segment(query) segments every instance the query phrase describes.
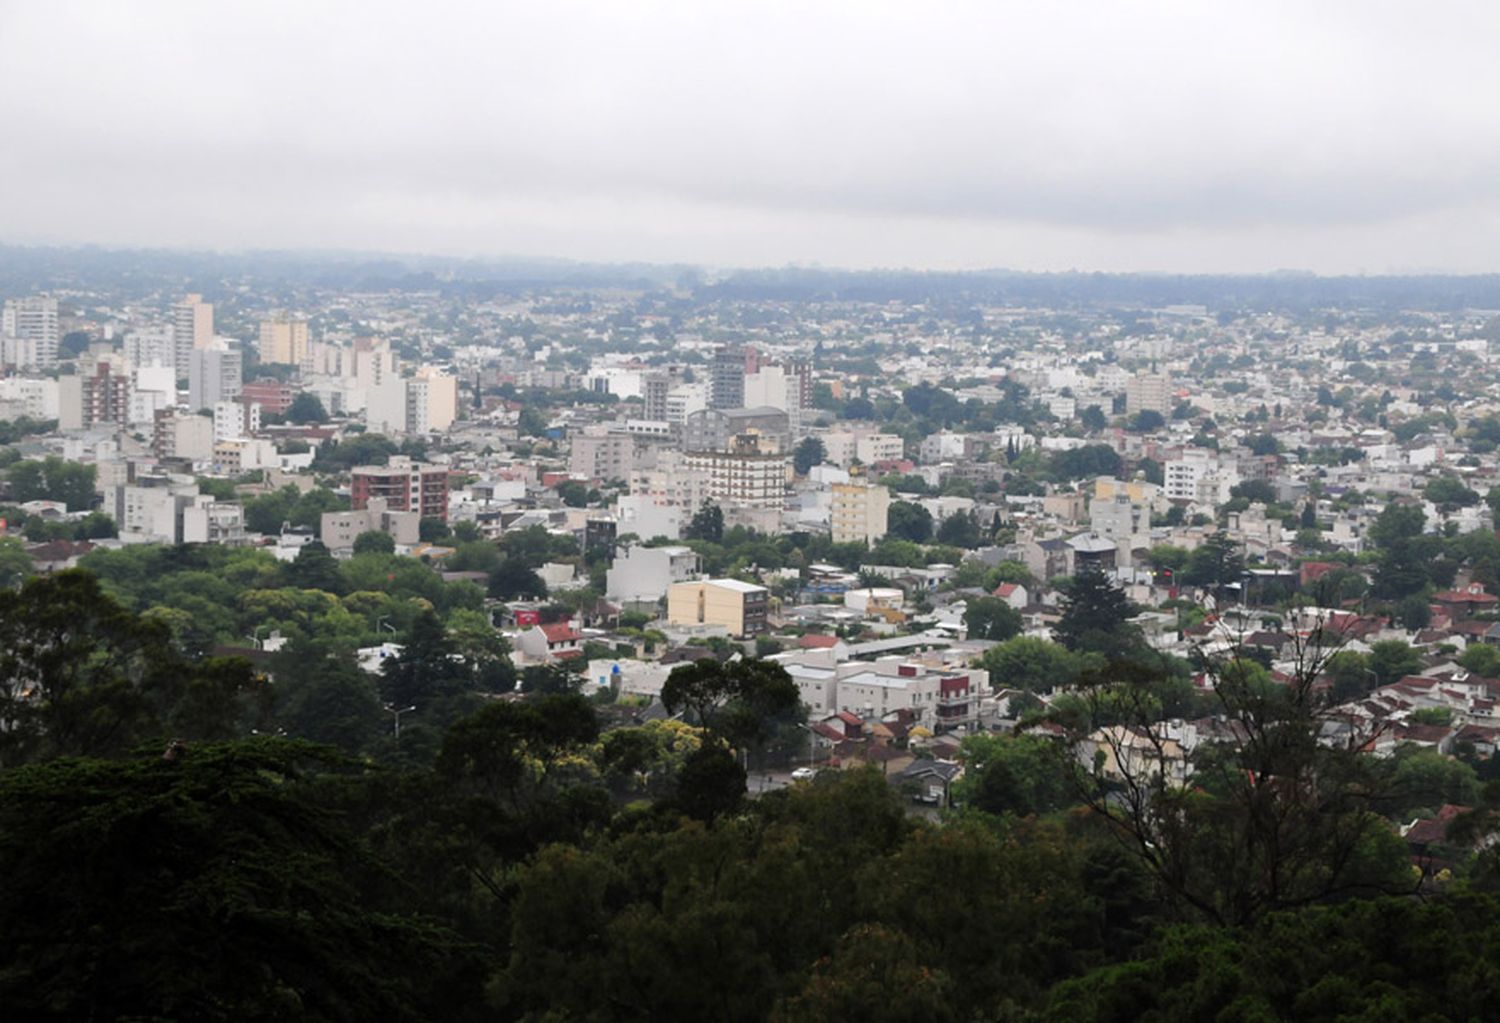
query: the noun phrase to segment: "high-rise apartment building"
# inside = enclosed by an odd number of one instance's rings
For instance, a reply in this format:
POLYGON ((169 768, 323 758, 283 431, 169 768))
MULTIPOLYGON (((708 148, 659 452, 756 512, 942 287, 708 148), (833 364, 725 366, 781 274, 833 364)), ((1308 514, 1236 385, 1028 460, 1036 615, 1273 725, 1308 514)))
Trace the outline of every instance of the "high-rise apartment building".
POLYGON ((356 510, 365 509, 372 498, 382 498, 390 511, 417 511, 422 518, 432 518, 446 521, 448 516, 448 470, 442 467, 415 463, 405 456, 395 456, 387 466, 364 466, 353 468, 351 475, 351 505, 356 510))
POLYGON ((124 337, 123 348, 126 359, 136 368, 163 366, 176 370, 176 338, 174 329, 147 329, 128 332, 124 337))
POLYGON ((57 365, 59 338, 58 300, 46 295, 5 300, 0 320, 0 337, 5 341, 1 361, 23 368, 45 368, 57 365))
POLYGON ((753 349, 737 346, 724 346, 716 352, 712 361, 709 406, 714 409, 731 409, 744 407, 745 381, 748 365, 753 358, 753 349))
POLYGON ((110 359, 101 359, 82 374, 59 377, 59 428, 64 429, 86 429, 105 424, 127 425, 130 417, 132 382, 130 375, 122 372, 110 359))
POLYGON ((258 432, 261 428, 261 405, 240 397, 239 399, 218 401, 213 407, 214 441, 238 439, 248 437, 258 432))
POLYGON ((887 533, 890 492, 885 486, 851 483, 832 485, 831 520, 832 539, 834 543, 852 543, 863 542, 874 546, 887 533))
POLYGON ((174 354, 173 363, 179 378, 187 377, 190 372, 190 357, 193 350, 208 347, 214 339, 214 321, 212 304, 203 302, 200 294, 189 294, 173 307, 172 329, 174 354))
POLYGON ((300 365, 309 357, 309 338, 307 321, 285 312, 279 312, 260 323, 258 352, 261 363, 273 364, 300 365))
POLYGON ((789 459, 780 452, 762 453, 757 437, 750 435, 739 437, 729 451, 684 452, 680 461, 685 472, 702 474, 708 481, 708 495, 719 504, 755 508, 779 509, 785 505, 789 459))
POLYGON ((642 376, 642 391, 645 404, 644 417, 647 421, 663 422, 667 421, 667 399, 673 385, 673 376, 668 370, 652 370, 642 376))
POLYGON ((411 378, 387 376, 367 393, 366 422, 370 430, 385 433, 427 433, 446 430, 457 416, 457 378, 428 367, 423 367, 411 378))
POLYGON ((1171 378, 1167 373, 1136 373, 1126 384, 1126 410, 1129 415, 1142 411, 1154 411, 1166 416, 1171 412, 1172 391, 1171 378))
POLYGON ((213 407, 220 402, 239 396, 243 387, 242 352, 221 339, 215 339, 210 346, 191 351, 189 362, 189 408, 194 411, 213 407))

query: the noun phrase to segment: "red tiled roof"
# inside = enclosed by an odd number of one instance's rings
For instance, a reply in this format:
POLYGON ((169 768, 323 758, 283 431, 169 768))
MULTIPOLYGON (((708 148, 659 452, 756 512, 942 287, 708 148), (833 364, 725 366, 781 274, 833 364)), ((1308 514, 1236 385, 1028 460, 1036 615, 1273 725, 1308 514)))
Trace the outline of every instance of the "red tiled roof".
POLYGON ((548 642, 554 643, 575 641, 580 638, 580 634, 574 630, 571 622, 562 622, 540 626, 548 642))
POLYGON ((839 641, 839 637, 830 635, 810 634, 799 637, 798 646, 804 649, 825 649, 835 647, 839 641))
POLYGON ((1431 599, 1436 602, 1449 603, 1481 603, 1486 604, 1496 602, 1500 597, 1482 592, 1471 592, 1459 590, 1450 590, 1434 594, 1431 599))

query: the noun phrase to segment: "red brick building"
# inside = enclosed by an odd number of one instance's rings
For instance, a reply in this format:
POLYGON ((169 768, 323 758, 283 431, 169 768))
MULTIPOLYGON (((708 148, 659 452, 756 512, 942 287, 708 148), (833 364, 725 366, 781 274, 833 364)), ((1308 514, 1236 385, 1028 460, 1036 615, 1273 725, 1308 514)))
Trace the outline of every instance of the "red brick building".
POLYGON ((284 415, 298 393, 296 387, 271 379, 259 379, 242 385, 239 400, 261 404, 264 413, 284 415))
POLYGON ((389 511, 417 511, 421 517, 448 521, 448 470, 442 467, 413 463, 408 458, 397 456, 386 466, 363 466, 352 469, 351 494, 353 510, 364 510, 371 498, 383 498, 389 511))

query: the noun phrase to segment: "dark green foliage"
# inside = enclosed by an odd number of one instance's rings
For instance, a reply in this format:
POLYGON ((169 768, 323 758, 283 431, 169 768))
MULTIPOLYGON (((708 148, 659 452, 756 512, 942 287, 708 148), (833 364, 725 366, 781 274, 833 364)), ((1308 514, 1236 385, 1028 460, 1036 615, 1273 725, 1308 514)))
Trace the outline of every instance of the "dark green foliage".
POLYGON ((985 539, 974 513, 970 511, 953 514, 943 520, 938 529, 935 538, 937 543, 949 546, 972 549, 981 545, 985 539))
POLYGON ((670 712, 682 711, 734 748, 745 748, 766 740, 773 720, 790 721, 799 712, 800 694, 796 684, 778 663, 755 659, 746 659, 727 663, 710 660, 697 661, 675 668, 668 677, 661 694, 662 703, 670 712))
POLYGON ((924 507, 914 503, 902 501, 896 501, 891 503, 888 509, 887 528, 888 536, 914 543, 925 543, 931 539, 933 534, 933 521, 931 513, 924 507))
POLYGON ((677 788, 671 804, 686 816, 695 820, 707 822, 738 809, 746 793, 746 772, 734 754, 721 746, 709 744, 702 746, 687 757, 677 781, 677 788))
POLYGON ((567 480, 557 486, 556 491, 563 504, 569 507, 582 508, 588 504, 588 490, 584 483, 576 480, 567 480))
POLYGON ((450 535, 450 530, 446 522, 440 519, 425 517, 419 520, 419 538, 422 543, 440 543, 448 539, 450 535))
POLYGON ((0 772, 0 960, 0 1001, 12 1019, 168 1018, 207 1020, 353 1019, 416 1020, 461 1013, 478 998, 478 958, 438 922, 382 907, 371 898, 378 886, 359 883, 380 871, 353 835, 318 803, 303 766, 318 755, 311 746, 270 739, 223 745, 193 745, 124 762, 66 761, 0 772))
POLYGON ((1096 653, 1112 660, 1128 656, 1139 644, 1139 633, 1128 621, 1137 611, 1123 591, 1100 572, 1091 569, 1077 575, 1069 583, 1063 599, 1063 616, 1053 631, 1059 642, 1074 653, 1096 653))
POLYGON ((322 542, 314 541, 303 546, 287 569, 287 582, 300 589, 325 591, 337 595, 345 592, 345 583, 337 562, 322 542))
POLYGON ((257 683, 244 662, 207 660, 190 666, 173 650, 169 631, 162 623, 134 616, 102 593, 96 578, 80 570, 69 570, 52 576, 31 578, 19 591, 0 591, 0 767, 64 756, 115 755, 141 742, 167 735, 213 739, 230 737, 255 718, 257 683))
POLYGON ((443 722, 452 720, 475 706, 477 683, 473 666, 460 658, 441 621, 431 611, 425 611, 416 617, 401 653, 382 662, 381 689, 382 698, 396 707, 416 706, 416 720, 443 722))
POLYGON ((964 622, 970 639, 1001 641, 1012 639, 1022 631, 1023 623, 1020 614, 1003 599, 996 597, 981 597, 969 599, 964 615, 964 622))
POLYGON ((1480 494, 1464 485, 1458 478, 1449 476, 1440 476, 1427 483, 1423 490, 1423 496, 1443 510, 1448 511, 1462 507, 1467 507, 1479 504, 1482 498, 1480 494))
POLYGON ((314 424, 327 422, 328 415, 320 399, 315 395, 305 392, 300 392, 293 399, 287 409, 286 416, 287 421, 296 424, 314 424))
POLYGON ((826 449, 822 441, 816 437, 806 437, 798 444, 793 453, 793 463, 795 472, 800 476, 806 476, 812 467, 822 464, 826 457, 826 449))
POLYGON ((368 748, 377 736, 389 730, 390 722, 379 703, 376 680, 360 670, 353 658, 330 647, 326 642, 302 641, 292 643, 272 657, 270 668, 275 680, 275 719, 290 737, 331 745, 351 755, 368 748))
POLYGON ((718 543, 724 538, 724 517, 722 509, 715 503, 705 502, 703 506, 697 511, 687 525, 683 527, 681 533, 683 540, 695 540, 718 543))
POLYGON ((387 533, 377 530, 373 530, 362 533, 354 538, 352 548, 354 554, 374 553, 383 554, 394 554, 396 545, 394 539, 387 533))
POLYGON ((317 487, 304 494, 291 484, 279 490, 247 501, 244 506, 246 525, 250 531, 268 534, 279 533, 284 523, 317 531, 321 525, 321 517, 324 512, 343 511, 349 509, 348 501, 325 488, 317 487))
POLYGON ((19 461, 6 470, 11 499, 18 503, 44 500, 64 503, 69 511, 80 511, 90 509, 95 504, 95 490, 96 468, 92 465, 68 461, 56 456, 49 456, 39 461, 19 461))
POLYGON ((1073 480, 1103 476, 1115 476, 1120 470, 1122 462, 1118 453, 1109 445, 1095 444, 1058 452, 1053 455, 1050 462, 1053 473, 1061 480, 1073 480))
POLYGON ((1075 1021, 1144 1019, 1187 1021, 1219 1019, 1324 1021, 1367 1020, 1480 1020, 1493 1016, 1493 994, 1500 982, 1500 927, 1493 898, 1463 895, 1431 904, 1395 899, 1361 902, 1275 915, 1246 932, 1184 927, 1167 932, 1144 959, 1101 970, 1061 986, 1050 996, 1047 1019, 1075 1021))
POLYGON ((331 441, 320 446, 313 465, 315 471, 327 473, 346 473, 356 466, 367 465, 386 465, 393 454, 401 453, 401 447, 387 437, 379 434, 362 433, 346 437, 341 441, 331 441))
POLYGON ((14 444, 28 436, 52 433, 57 427, 57 420, 38 420, 23 416, 12 420, 0 420, 0 446, 14 444))
POLYGON ((1226 534, 1218 532, 1208 537, 1190 553, 1185 567, 1180 574, 1180 581, 1189 585, 1205 587, 1221 596, 1228 585, 1241 583, 1244 573, 1244 562, 1239 550, 1226 534))
POLYGON ((975 735, 963 739, 962 754, 966 776, 955 786, 954 798, 964 805, 993 814, 1012 814, 1023 816, 1049 813, 1076 804, 1080 782, 1072 776, 1079 768, 1068 760, 1069 751, 1050 740, 1024 734, 1016 736, 975 735))
POLYGON ((489 596, 503 600, 512 600, 525 598, 540 599, 547 597, 547 588, 543 579, 519 557, 507 557, 499 562, 490 573, 488 584, 489 596))

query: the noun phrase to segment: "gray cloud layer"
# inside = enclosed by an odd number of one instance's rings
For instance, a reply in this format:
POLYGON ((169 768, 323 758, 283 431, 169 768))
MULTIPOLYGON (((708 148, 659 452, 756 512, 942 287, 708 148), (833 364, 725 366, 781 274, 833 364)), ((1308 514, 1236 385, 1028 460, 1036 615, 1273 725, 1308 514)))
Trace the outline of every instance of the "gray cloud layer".
POLYGON ((650 4, 0 3, 0 240, 289 247, 310 246, 748 263, 812 260, 854 265, 1221 269, 1500 269, 1500 133, 1493 111, 1500 71, 1492 57, 1500 6, 1484 3, 650 4))

